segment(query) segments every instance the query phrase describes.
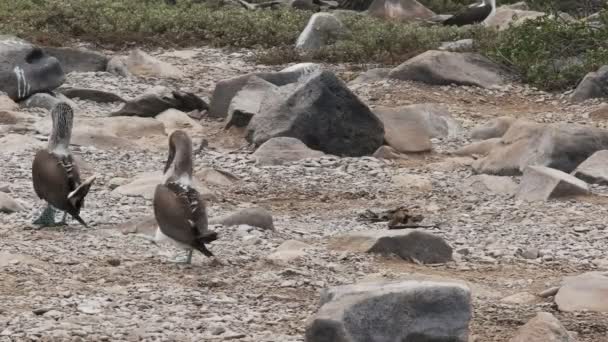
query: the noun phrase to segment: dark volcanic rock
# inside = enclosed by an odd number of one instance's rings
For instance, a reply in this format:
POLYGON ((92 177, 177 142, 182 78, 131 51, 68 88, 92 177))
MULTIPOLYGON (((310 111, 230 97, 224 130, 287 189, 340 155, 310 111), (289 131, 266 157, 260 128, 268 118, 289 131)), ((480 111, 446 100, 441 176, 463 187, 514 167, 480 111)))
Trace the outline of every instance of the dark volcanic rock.
POLYGON ((207 104, 200 98, 194 94, 175 91, 172 92, 173 97, 163 96, 158 94, 150 93, 142 95, 128 102, 120 109, 116 112, 112 113, 111 116, 129 116, 152 117, 163 112, 168 109, 173 108, 185 112, 196 110, 204 110, 208 109, 207 104))
POLYGON ((64 95, 69 98, 78 98, 91 101, 103 103, 122 102, 126 102, 126 100, 116 94, 101 90, 94 89, 78 88, 74 88, 71 87, 67 88, 61 88, 57 90, 64 95))
POLYGON ((54 57, 47 54, 41 49, 32 45, 25 41, 9 36, 0 36, 0 91, 7 93, 10 98, 16 101, 24 99, 35 93, 51 91, 61 85, 65 80, 65 75, 59 61, 54 57))
POLYGON ((332 73, 328 71, 321 71, 313 74, 307 79, 298 84, 285 86, 278 90, 276 95, 265 97, 262 104, 259 114, 253 117, 248 127, 248 140, 258 146, 272 138, 281 136, 297 138, 311 148, 330 154, 342 156, 355 156, 370 155, 382 145, 384 138, 384 130, 382 122, 373 114, 367 106, 363 103, 332 73))
POLYGON ((108 63, 108 57, 100 53, 86 49, 80 48, 50 47, 44 47, 43 50, 49 55, 58 59, 65 73, 76 72, 90 72, 105 71, 108 63))

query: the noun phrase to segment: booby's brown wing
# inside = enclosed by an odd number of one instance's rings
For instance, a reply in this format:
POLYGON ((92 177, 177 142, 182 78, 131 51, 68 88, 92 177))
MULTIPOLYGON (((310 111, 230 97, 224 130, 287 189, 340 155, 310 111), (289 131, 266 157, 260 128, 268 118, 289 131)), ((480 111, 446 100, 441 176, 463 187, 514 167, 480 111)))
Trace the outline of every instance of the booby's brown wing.
POLYGON ((486 19, 491 12, 492 11, 492 7, 488 5, 483 5, 485 6, 468 7, 462 10, 453 16, 444 21, 442 25, 455 26, 461 26, 479 23, 486 19))
POLYGON ((69 193, 73 191, 72 182, 69 177, 59 158, 45 150, 41 150, 36 153, 32 166, 32 176, 34 189, 39 198, 44 199, 53 206, 61 210, 67 211, 71 205, 67 199, 69 193))
POLYGON ((166 185, 162 184, 158 185, 155 191, 154 202, 154 209, 156 220, 162 232, 169 237, 181 243, 192 246, 197 249, 205 246, 201 244, 210 242, 217 239, 217 233, 207 230, 207 217, 204 203, 201 199, 197 191, 191 188, 187 189, 183 189, 178 185, 174 183, 170 183, 166 185))

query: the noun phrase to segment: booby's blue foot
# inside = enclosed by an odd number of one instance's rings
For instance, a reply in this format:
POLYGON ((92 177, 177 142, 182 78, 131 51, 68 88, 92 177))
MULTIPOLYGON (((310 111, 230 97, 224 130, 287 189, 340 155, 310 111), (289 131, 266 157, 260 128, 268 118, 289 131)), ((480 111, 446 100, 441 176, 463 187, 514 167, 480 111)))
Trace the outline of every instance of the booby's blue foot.
POLYGON ((50 205, 47 205, 47 206, 38 218, 32 223, 41 227, 48 227, 56 225, 55 220, 55 212, 54 208, 50 205))
POLYGON ((170 261, 176 263, 191 264, 192 255, 192 251, 191 249, 184 255, 179 255, 170 261))

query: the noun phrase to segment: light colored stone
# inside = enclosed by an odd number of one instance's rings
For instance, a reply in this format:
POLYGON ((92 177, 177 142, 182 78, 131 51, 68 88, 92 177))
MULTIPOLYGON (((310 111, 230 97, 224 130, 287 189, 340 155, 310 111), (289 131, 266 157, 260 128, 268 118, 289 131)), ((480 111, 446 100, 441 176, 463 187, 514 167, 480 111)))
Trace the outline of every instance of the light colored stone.
POLYGON ((516 193, 518 189, 518 185, 510 177, 486 175, 475 175, 466 179, 460 186, 463 191, 470 191, 476 193, 492 193, 502 195, 511 195, 516 193))
POLYGON ((502 137, 516 120, 515 118, 506 116, 502 116, 489 121, 485 123, 474 128, 471 133, 471 138, 483 140, 502 137))
POLYGON ((299 140, 295 138, 285 137, 277 137, 269 140, 262 144, 253 154, 256 160, 256 163, 260 165, 279 165, 304 159, 311 158, 318 158, 325 155, 323 152, 314 150, 309 148, 299 140))
POLYGON ((233 184, 239 180, 239 178, 230 173, 221 170, 217 170, 210 167, 206 167, 196 172, 195 175, 196 177, 206 184, 210 184, 220 186, 229 186, 233 184))
MULTIPOLYGON (((145 172, 136 177, 126 184, 117 187, 111 192, 115 195, 133 197, 142 197, 149 200, 153 199, 155 190, 157 185, 163 183, 163 177, 162 172, 158 171, 152 172, 145 172)), ((213 201, 217 200, 216 196, 198 179, 194 178, 194 186, 201 195, 203 199, 213 201)))
POLYGON ((363 253, 375 253, 383 255, 395 254, 405 260, 410 260, 426 264, 443 263, 452 260, 452 249, 442 238, 421 230, 407 229, 400 229, 398 230, 385 230, 359 231, 335 237, 330 241, 330 248, 337 250, 342 250, 363 253))
POLYGON ((202 132, 203 130, 202 126, 196 121, 189 117, 187 114, 176 109, 169 109, 156 116, 156 119, 163 123, 165 128, 165 133, 169 135, 176 130, 184 130, 191 135, 196 135, 202 132))
POLYGON ((515 304, 532 304, 536 302, 538 298, 534 295, 530 293, 526 292, 520 292, 522 293, 517 293, 506 297, 500 300, 504 303, 515 304))
POLYGON ((588 185, 583 181, 561 171, 541 166, 528 166, 525 170, 517 193, 517 198, 529 201, 545 201, 551 198, 584 195, 589 193, 588 185))
POLYGON ((4 213, 9 214, 20 211, 24 210, 23 206, 13 199, 7 194, 3 192, 0 192, 0 213, 4 213))
POLYGON ((264 208, 256 207, 254 208, 248 208, 239 210, 221 217, 213 218, 209 220, 209 224, 221 224, 225 226, 230 226, 247 225, 260 228, 266 230, 274 230, 274 226, 272 214, 264 208))
POLYGON ((562 285, 555 297, 555 301, 561 311, 565 311, 569 312, 578 311, 608 312, 608 272, 589 272, 576 276, 569 276, 564 278, 562 285))
POLYGON ((307 254, 305 250, 310 247, 309 245, 300 241, 294 240, 288 240, 281 244, 274 252, 267 256, 267 259, 276 262, 290 262, 299 259, 303 257, 307 254))
POLYGON ((432 182, 428 177, 419 175, 411 174, 397 174, 392 177, 392 182, 398 187, 404 190, 410 190, 422 192, 430 192, 432 189, 432 182))
POLYGON ((29 136, 18 134, 9 134, 2 137, 0 137, 0 152, 4 154, 15 153, 20 153, 29 150, 37 149, 43 146, 43 142, 28 135, 29 136))
POLYGON ((518 329, 516 336, 510 339, 509 342, 575 342, 575 339, 570 336, 568 332, 560 322, 552 314, 545 312, 539 312, 536 316, 523 326, 518 329))
POLYGON ((604 185, 608 184, 608 150, 604 150, 593 153, 594 154, 577 167, 577 168, 573 173, 574 176, 586 182, 591 183, 603 184, 604 185))
POLYGON ((374 0, 369 7, 367 11, 368 15, 379 18, 404 21, 426 20, 432 17, 436 14, 415 0, 374 0))
POLYGON ((183 73, 176 67, 168 63, 161 61, 156 58, 151 56, 139 49, 134 49, 124 60, 124 64, 131 75, 142 77, 151 77, 172 78, 179 79, 183 77, 183 73))
POLYGON ((304 53, 308 53, 316 51, 323 47, 331 44, 341 37, 347 34, 347 30, 339 19, 330 13, 322 12, 320 13, 315 13, 310 19, 308 23, 296 41, 295 48, 304 53))
POLYGON ((495 15, 485 21, 484 20, 484 25, 488 27, 494 28, 499 30, 503 30, 508 29, 510 25, 517 26, 522 24, 526 20, 537 18, 546 15, 542 12, 515 9, 501 6, 502 7, 497 8, 495 15))

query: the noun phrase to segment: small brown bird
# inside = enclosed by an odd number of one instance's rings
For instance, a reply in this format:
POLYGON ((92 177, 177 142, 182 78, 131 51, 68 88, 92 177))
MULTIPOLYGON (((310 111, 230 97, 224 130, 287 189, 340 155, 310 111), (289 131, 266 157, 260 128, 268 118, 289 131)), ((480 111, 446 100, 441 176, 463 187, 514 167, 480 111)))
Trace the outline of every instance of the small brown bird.
POLYGON ((156 188, 153 202, 155 217, 159 227, 158 227, 154 241, 170 240, 187 250, 186 263, 191 263, 192 250, 196 249, 208 257, 214 257, 205 245, 217 239, 217 233, 208 229, 207 214, 204 202, 199 193, 192 185, 192 174, 193 170, 192 159, 192 141, 185 132, 178 130, 172 133, 169 138, 169 155, 164 170, 165 180, 163 184, 159 184, 156 188))
POLYGON ((73 110, 68 104, 61 102, 51 110, 52 128, 48 141, 48 145, 46 149, 39 150, 36 154, 32 166, 32 176, 34 189, 39 198, 47 201, 47 207, 33 223, 42 226, 66 225, 66 214, 69 214, 86 228, 88 226, 80 216, 80 211, 84 204, 84 199, 97 176, 93 176, 81 183, 79 169, 68 149, 73 125, 73 110), (58 223, 55 222, 55 209, 65 212, 62 221, 58 223))

